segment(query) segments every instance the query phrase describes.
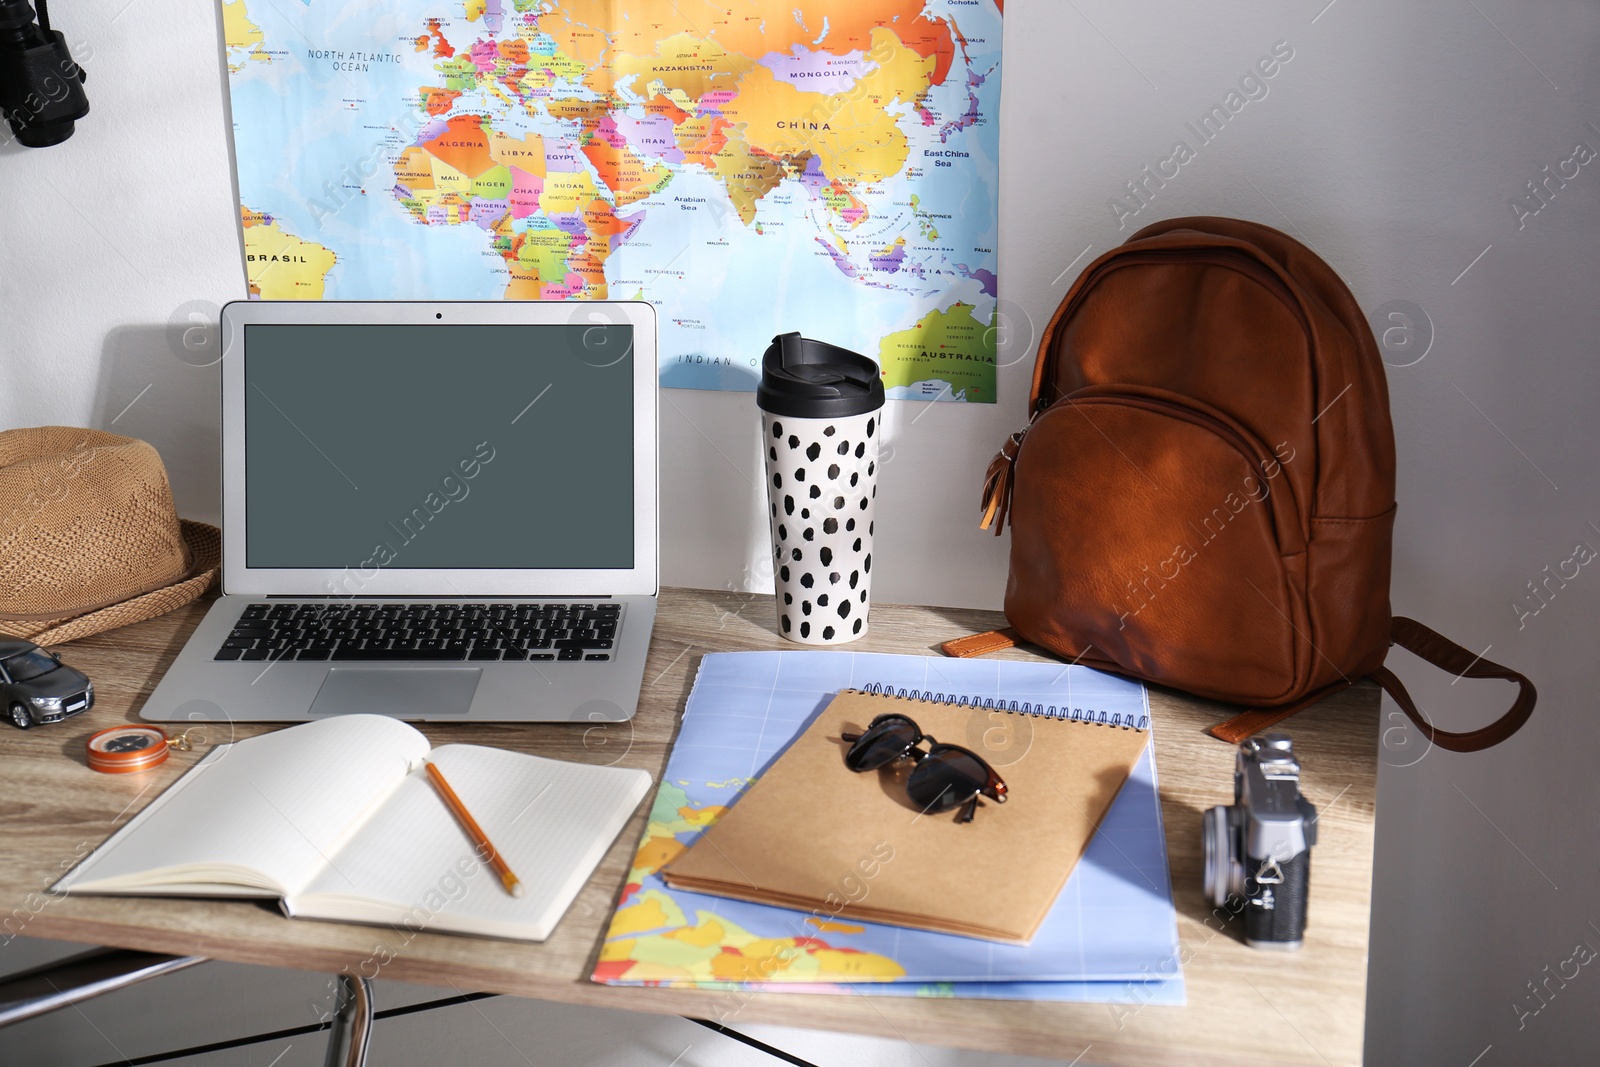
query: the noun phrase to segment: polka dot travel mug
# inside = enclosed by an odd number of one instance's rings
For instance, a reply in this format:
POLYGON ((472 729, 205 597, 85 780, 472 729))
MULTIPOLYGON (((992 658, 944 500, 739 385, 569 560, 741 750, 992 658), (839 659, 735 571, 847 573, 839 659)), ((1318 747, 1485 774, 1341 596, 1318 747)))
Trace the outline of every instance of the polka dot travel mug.
POLYGON ((756 403, 761 410, 779 630, 787 638, 801 643, 825 645, 849 642, 868 632, 876 483, 884 390, 877 363, 852 351, 791 333, 776 337, 765 353, 756 403))

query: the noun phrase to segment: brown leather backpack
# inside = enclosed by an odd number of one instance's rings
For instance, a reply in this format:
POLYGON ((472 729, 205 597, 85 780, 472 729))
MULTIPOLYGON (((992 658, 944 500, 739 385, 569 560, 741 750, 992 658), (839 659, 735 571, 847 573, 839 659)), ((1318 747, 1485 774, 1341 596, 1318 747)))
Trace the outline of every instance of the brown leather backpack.
POLYGON ((1170 220, 1147 227, 1085 268, 1042 335, 1035 368, 1028 428, 1011 436, 989 468, 983 492, 983 525, 998 534, 1009 517, 1013 534, 1005 609, 1011 629, 948 642, 948 655, 975 655, 1024 640, 1076 662, 1254 709, 1211 729, 1224 740, 1239 741, 1367 675, 1383 685, 1432 742, 1458 752, 1488 747, 1511 735, 1530 715, 1537 695, 1526 677, 1484 660, 1410 619, 1391 617, 1388 596, 1395 501, 1395 453, 1383 365, 1369 325, 1351 294, 1331 268, 1302 244, 1268 226, 1203 216, 1170 220), (1450 733, 1432 728, 1383 663, 1392 642, 1459 676, 1514 680, 1520 693, 1503 718, 1474 732, 1450 733))

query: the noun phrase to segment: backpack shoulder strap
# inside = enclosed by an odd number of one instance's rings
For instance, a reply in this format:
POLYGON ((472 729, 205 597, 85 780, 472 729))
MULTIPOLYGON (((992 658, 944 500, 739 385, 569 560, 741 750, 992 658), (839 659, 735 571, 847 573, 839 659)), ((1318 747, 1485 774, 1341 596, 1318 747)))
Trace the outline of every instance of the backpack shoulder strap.
MULTIPOLYGON (((1396 616, 1391 622, 1391 642, 1455 676, 1476 679, 1497 679, 1515 682, 1520 689, 1509 710, 1492 724, 1469 732, 1441 731, 1426 720, 1399 679, 1382 665, 1370 675, 1393 699, 1431 742, 1443 749, 1460 752, 1478 751, 1496 745, 1513 735, 1529 718, 1537 700, 1536 688, 1526 676, 1473 653, 1415 620, 1396 616)), ((1348 682, 1338 682, 1284 707, 1249 710, 1209 729, 1213 736, 1234 743, 1265 729, 1346 686, 1348 682)), ((965 658, 1013 647, 1023 642, 1014 629, 1006 628, 945 642, 940 648, 946 656, 965 658)))
MULTIPOLYGON (((1474 654, 1413 619, 1395 616, 1391 623, 1391 644, 1400 646, 1437 667, 1461 678, 1513 680, 1520 690, 1510 709, 1492 724, 1470 732, 1441 731, 1426 720, 1399 679, 1384 666, 1371 672, 1370 677, 1388 693, 1433 744, 1448 750, 1461 752, 1478 751, 1502 742, 1516 732, 1530 716, 1537 698, 1535 687, 1524 675, 1474 654)), ((1210 728, 1209 734, 1234 744, 1277 723, 1349 684, 1341 682, 1310 694, 1291 704, 1276 708, 1250 709, 1210 728)))
POLYGON ((1460 677, 1476 679, 1499 679, 1517 683, 1519 691, 1509 710, 1494 722, 1476 730, 1464 732, 1450 732, 1439 730, 1426 720, 1399 679, 1386 667, 1379 667, 1370 676, 1387 691, 1404 712, 1431 742, 1447 750, 1461 752, 1482 750, 1506 740, 1527 721, 1536 703, 1536 689, 1528 678, 1520 673, 1482 658, 1413 619, 1397 616, 1392 619, 1391 643, 1401 647, 1439 668, 1460 677))

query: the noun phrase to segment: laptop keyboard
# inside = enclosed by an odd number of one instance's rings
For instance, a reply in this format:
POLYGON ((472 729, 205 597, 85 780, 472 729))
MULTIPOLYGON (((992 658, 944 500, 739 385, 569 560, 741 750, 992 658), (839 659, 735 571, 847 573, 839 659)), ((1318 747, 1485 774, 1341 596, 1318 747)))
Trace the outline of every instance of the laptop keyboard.
POLYGON ((365 604, 357 603, 260 603, 247 606, 215 656, 215 660, 462 661, 609 661, 621 612, 620 603, 566 603, 541 601, 532 603, 365 604))

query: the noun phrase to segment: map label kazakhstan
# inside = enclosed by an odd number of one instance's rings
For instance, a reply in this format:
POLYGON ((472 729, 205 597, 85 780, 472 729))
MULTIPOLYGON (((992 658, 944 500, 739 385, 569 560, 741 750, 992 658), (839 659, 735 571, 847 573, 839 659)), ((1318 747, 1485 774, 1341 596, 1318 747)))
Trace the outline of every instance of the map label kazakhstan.
POLYGON ((877 357, 891 398, 995 401, 998 106, 1001 27, 999 0, 365 0, 348 3, 224 0, 222 6, 250 294, 261 299, 648 299, 660 312, 663 385, 752 390, 770 337, 794 329, 877 357))

